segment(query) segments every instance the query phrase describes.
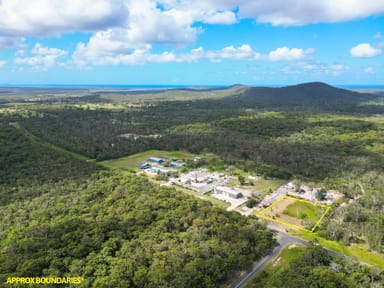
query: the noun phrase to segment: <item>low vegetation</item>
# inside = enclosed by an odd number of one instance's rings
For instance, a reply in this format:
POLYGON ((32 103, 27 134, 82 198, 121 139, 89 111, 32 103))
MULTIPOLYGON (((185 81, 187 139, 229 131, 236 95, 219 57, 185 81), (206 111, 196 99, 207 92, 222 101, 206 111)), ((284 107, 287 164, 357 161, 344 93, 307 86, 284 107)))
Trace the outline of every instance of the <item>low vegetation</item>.
POLYGON ((307 202, 299 201, 295 201, 295 202, 287 206, 283 212, 282 213, 289 216, 303 220, 309 221, 315 223, 319 220, 319 219, 324 213, 326 209, 324 207, 320 206, 307 202))

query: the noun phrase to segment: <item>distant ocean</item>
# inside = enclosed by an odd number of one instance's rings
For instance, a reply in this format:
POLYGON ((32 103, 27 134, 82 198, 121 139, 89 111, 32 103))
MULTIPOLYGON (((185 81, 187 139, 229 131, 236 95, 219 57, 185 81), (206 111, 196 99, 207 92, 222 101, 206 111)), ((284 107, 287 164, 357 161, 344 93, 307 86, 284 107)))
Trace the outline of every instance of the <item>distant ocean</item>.
MULTIPOLYGON (((0 88, 33 88, 48 89, 52 88, 63 89, 95 89, 128 90, 150 90, 173 89, 199 89, 224 88, 232 86, 230 85, 176 85, 172 84, 166 85, 165 84, 159 85, 160 84, 152 85, 140 85, 106 84, 0 84, 0 88)), ((339 88, 348 89, 371 89, 384 90, 384 85, 371 84, 373 85, 346 85, 342 84, 338 85, 333 85, 334 86, 339 88)), ((250 85, 248 86, 261 87, 283 87, 288 85, 262 84, 256 84, 254 85, 250 85)))
POLYGON ((229 86, 221 85, 171 85, 173 84, 167 85, 131 85, 109 84, 0 84, 0 87, 5 88, 38 88, 47 89, 51 88, 66 89, 98 89, 135 90, 142 90, 165 89, 173 89, 194 88, 198 89, 207 88, 224 88, 229 86))

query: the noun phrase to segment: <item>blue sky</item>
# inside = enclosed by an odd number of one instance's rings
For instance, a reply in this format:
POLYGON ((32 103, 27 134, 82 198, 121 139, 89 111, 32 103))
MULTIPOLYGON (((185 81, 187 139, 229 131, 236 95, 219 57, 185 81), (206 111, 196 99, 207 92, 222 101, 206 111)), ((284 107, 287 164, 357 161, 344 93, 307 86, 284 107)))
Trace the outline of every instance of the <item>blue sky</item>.
POLYGON ((209 0, 83 0, 79 1, 65 0, 2 0, 0 6, 0 84, 112 84, 139 85, 144 84, 183 85, 229 85, 237 83, 253 85, 282 85, 313 81, 322 81, 337 85, 370 84, 384 84, 384 0, 209 0))

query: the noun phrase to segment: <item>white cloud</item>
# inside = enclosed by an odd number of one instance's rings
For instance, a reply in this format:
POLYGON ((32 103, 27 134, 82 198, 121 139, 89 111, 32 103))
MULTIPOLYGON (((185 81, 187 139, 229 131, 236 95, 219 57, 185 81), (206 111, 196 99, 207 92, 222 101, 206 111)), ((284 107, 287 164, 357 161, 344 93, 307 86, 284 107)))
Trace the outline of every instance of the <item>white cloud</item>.
POLYGON ((23 37, 7 36, 1 36, 1 32, 0 35, 0 49, 7 49, 11 48, 18 47, 22 46, 24 39, 23 37))
POLYGON ((233 46, 228 46, 222 49, 223 50, 213 51, 209 51, 206 53, 206 57, 214 61, 219 61, 222 59, 226 59, 247 60, 257 60, 261 58, 261 54, 257 52, 254 51, 250 45, 246 44, 243 45, 238 47, 237 48, 233 46))
POLYGON ((5 35, 34 36, 43 36, 60 34, 64 32, 81 31, 93 31, 104 28, 119 25, 124 22, 128 15, 128 11, 125 7, 123 0, 83 0, 79 1, 75 0, 36 0, 32 1, 26 0, 2 0, 0 3, 0 34, 5 35))
POLYGON ((348 71, 351 67, 341 64, 325 64, 318 62, 310 63, 312 62, 296 62, 298 63, 291 64, 282 68, 281 71, 285 74, 295 74, 310 75, 322 77, 322 76, 327 75, 338 76, 343 74, 348 71))
POLYGON ((164 43, 176 45, 183 45, 191 43, 195 41, 200 29, 192 26, 194 19, 187 17, 179 17, 171 11, 163 11, 157 7, 156 2, 148 0, 129 0, 129 7, 130 19, 129 24, 123 27, 118 36, 124 36, 124 39, 129 41, 149 44, 160 43, 164 43))
POLYGON ((40 43, 36 43, 31 52, 32 54, 41 55, 51 55, 59 57, 67 54, 67 52, 63 50, 55 48, 43 47, 40 43))
MULTIPOLYGON (((194 42, 201 29, 193 26, 196 20, 211 23, 236 23, 236 15, 230 11, 203 10, 197 16, 195 9, 190 11, 181 11, 174 7, 169 10, 158 8, 162 1, 146 0, 39 0, 34 1, 22 0, 1 0, 0 5, 0 36, 11 41, 16 41, 17 37, 26 36, 49 36, 72 32, 93 32, 95 41, 106 41, 126 43, 127 49, 131 48, 135 43, 144 44, 164 43, 174 45, 186 45, 194 42)), ((6 48, 13 45, 2 45, 0 37, 0 46, 6 48)), ((173 5, 180 8, 180 4, 174 2, 173 5)))
POLYGON ((368 43, 362 43, 350 49, 350 55, 353 57, 367 58, 377 56, 377 55, 381 54, 381 50, 372 46, 368 43))
POLYGON ((147 44, 128 49, 121 42, 105 41, 97 42, 94 37, 87 45, 83 43, 79 43, 76 50, 72 56, 72 64, 82 67, 87 67, 91 65, 115 65, 122 64, 131 65, 149 63, 180 62, 194 62, 206 59, 215 62, 220 62, 223 60, 262 61, 295 61, 304 59, 314 52, 313 48, 307 49, 282 47, 270 52, 269 54, 264 55, 256 51, 247 43, 237 47, 231 45, 218 50, 210 50, 206 51, 203 47, 199 47, 186 52, 175 53, 174 51, 168 51, 158 54, 153 53, 151 44, 147 44))
POLYGON ((314 23, 324 23, 345 21, 362 18, 373 15, 379 15, 384 13, 384 2, 376 0, 309 0, 244 0, 165 0, 160 1, 166 9, 179 13, 183 12, 184 17, 188 15, 198 21, 202 21, 204 13, 211 11, 222 12, 232 12, 236 11, 236 15, 241 18, 251 18, 255 19, 259 22, 270 23, 276 26, 282 25, 286 26, 293 25, 302 25, 314 23))
POLYGON ((195 15, 196 20, 201 13, 191 11, 226 11, 230 12, 237 11, 237 16, 241 18, 252 18, 263 23, 270 23, 276 26, 303 25, 315 23, 328 23, 345 21, 362 18, 372 15, 379 15, 384 13, 384 2, 375 0, 340 0, 336 1, 332 0, 257 0, 197 0, 193 1, 189 0, 182 0, 178 1, 159 1, 162 2, 167 2, 166 8, 181 10, 195 15))
POLYGON ((371 15, 384 14, 384 2, 375 0, 337 0, 339 1, 329 0, 278 0, 252 1, 242 0, 239 6, 239 16, 254 18, 261 22, 270 23, 274 25, 303 25, 312 23, 329 22, 338 22, 361 18, 371 15))
POLYGON ((220 50, 205 51, 202 47, 190 50, 189 52, 176 54, 174 52, 168 51, 158 54, 153 54, 151 51, 152 46, 148 45, 134 49, 128 53, 108 53, 111 51, 115 51, 115 46, 107 52, 108 48, 104 48, 102 55, 99 50, 89 50, 87 46, 83 44, 79 44, 73 56, 73 62, 79 66, 96 65, 110 65, 125 64, 129 65, 149 63, 180 62, 195 62, 203 59, 207 59, 214 62, 218 62, 224 59, 229 60, 258 60, 262 58, 261 54, 253 50, 250 45, 245 44, 238 47, 228 46, 220 50))
POLYGON ((364 69, 364 73, 369 74, 375 74, 375 70, 371 67, 367 67, 364 69))
POLYGON ((237 18, 235 13, 231 11, 213 11, 215 12, 208 13, 202 17, 202 22, 209 24, 232 24, 237 22, 237 18))
POLYGON ((298 48, 289 48, 284 46, 270 52, 268 56, 268 58, 272 61, 288 61, 299 60, 303 59, 309 55, 310 54, 314 52, 314 50, 313 49, 309 49, 305 50, 298 48))
MULTIPOLYGON (((38 43, 32 48, 31 53, 32 55, 29 57, 15 57, 14 63, 20 65, 27 65, 31 66, 35 70, 47 70, 57 64, 57 60, 61 57, 67 55, 67 52, 63 50, 55 48, 44 47, 38 43)), ((26 52, 23 52, 23 56, 24 54, 26 52)))
MULTIPOLYGON (((252 18, 258 21, 275 25, 303 25, 311 23, 345 21, 384 13, 384 2, 375 0, 271 0, 125 0, 21 0, 1 0, 0 5, 0 37, 17 37, 57 35, 70 32, 99 31, 111 28, 125 28, 147 24, 151 29, 153 24, 164 24, 157 27, 156 32, 160 34, 168 23, 193 30, 193 25, 197 22, 202 22, 210 24, 231 24, 237 22, 238 18, 252 18)), ((139 31, 148 32, 145 26, 139 31)))
POLYGON ((182 17, 178 14, 158 7, 154 1, 146 0, 129 0, 127 5, 129 10, 129 21, 124 25, 95 32, 90 38, 88 43, 78 43, 77 48, 73 56, 74 63, 78 65, 83 65, 89 61, 98 65, 105 63, 138 63, 149 62, 149 60, 158 61, 164 61, 161 59, 173 59, 170 54, 165 54, 161 57, 149 57, 148 51, 150 50, 153 44, 170 44, 179 47, 195 42, 197 36, 202 30, 197 27, 192 27, 193 19, 186 17, 182 17))
POLYGON ((3 60, 0 60, 0 68, 2 68, 6 65, 7 61, 3 60))
POLYGON ((246 0, 80 0, 0 0, 0 49, 16 47, 23 41, 23 37, 35 36, 44 37, 74 32, 89 32, 93 33, 89 41, 82 44, 91 53, 105 54, 107 57, 114 53, 128 55, 136 49, 143 50, 147 45, 160 44, 173 45, 177 47, 194 43, 202 30, 198 23, 215 24, 232 24, 243 18, 250 18, 260 22, 276 25, 303 25, 312 23, 345 21, 384 13, 384 1, 370 0, 256 0, 252 1, 246 0))
POLYGON ((23 41, 25 37, 34 36, 43 37, 60 35, 64 33, 75 32, 89 32, 123 25, 128 19, 129 12, 125 5, 124 0, 36 0, 32 1, 26 0, 0 0, 0 49, 18 48, 23 41))
POLYGON ((331 74, 334 76, 337 76, 342 74, 346 71, 349 70, 349 67, 341 64, 335 64, 328 66, 325 70, 326 73, 331 74))

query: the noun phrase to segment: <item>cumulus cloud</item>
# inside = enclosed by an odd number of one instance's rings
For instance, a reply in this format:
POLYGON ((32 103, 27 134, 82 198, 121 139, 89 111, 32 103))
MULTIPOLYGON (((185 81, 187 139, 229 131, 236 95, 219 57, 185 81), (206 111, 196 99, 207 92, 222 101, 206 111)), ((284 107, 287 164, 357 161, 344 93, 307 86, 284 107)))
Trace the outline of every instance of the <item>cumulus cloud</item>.
POLYGON ((133 49, 130 53, 109 53, 106 48, 103 50, 103 54, 99 54, 100 51, 96 50, 89 50, 88 47, 83 44, 79 44, 73 56, 74 63, 81 66, 94 65, 100 65, 135 64, 154 63, 177 62, 195 62, 203 59, 207 59, 214 62, 218 62, 224 59, 229 60, 257 60, 262 58, 261 54, 253 50, 250 45, 245 44, 238 47, 228 46, 220 50, 216 50, 206 51, 201 47, 193 49, 185 53, 176 54, 172 51, 168 51, 158 54, 151 53, 151 46, 147 45, 140 48, 133 49))
POLYGON ((361 43, 350 49, 350 54, 352 57, 365 58, 373 57, 378 55, 381 54, 381 49, 376 48, 372 46, 368 43, 361 43))
POLYGON ((325 70, 325 72, 332 74, 333 76, 337 76, 342 74, 346 71, 349 70, 349 67, 345 65, 339 64, 335 64, 328 66, 325 70))
POLYGON ((284 46, 270 52, 268 56, 268 58, 272 61, 287 61, 300 60, 306 57, 310 54, 314 52, 314 50, 313 49, 309 49, 305 50, 300 48, 289 48, 284 46))
POLYGON ((372 15, 379 15, 384 13, 384 2, 375 0, 340 0, 336 1, 332 0, 256 0, 251 1, 247 0, 183 0, 158 1, 164 4, 165 8, 179 11, 183 11, 184 15, 189 14, 197 20, 202 21, 202 15, 208 11, 221 11, 233 13, 239 18, 251 18, 263 23, 269 23, 276 26, 304 25, 315 23, 324 23, 345 21, 362 18, 372 15))
MULTIPOLYGON (((99 31, 114 27, 125 28, 148 21, 151 27, 152 22, 151 18, 155 16, 154 22, 158 23, 158 18, 171 19, 166 24, 173 24, 191 28, 197 22, 212 24, 234 24, 239 18, 252 18, 258 21, 275 25, 302 25, 312 23, 345 21, 384 13, 384 2, 375 0, 273 0, 193 0, 58 0, 1 0, 0 5, 0 36, 41 36, 56 35, 69 32, 99 31), (155 10, 158 15, 153 15, 155 10)), ((161 33, 163 26, 159 26, 157 32, 161 33)))
POLYGON ((261 54, 253 50, 251 46, 247 44, 244 44, 244 45, 237 47, 232 46, 228 46, 220 50, 216 51, 209 51, 206 53, 206 57, 212 60, 218 61, 222 59, 226 59, 247 60, 257 60, 261 58, 261 54))
MULTIPOLYGON (((67 55, 67 52, 61 49, 45 47, 38 43, 37 42, 31 51, 31 57, 16 57, 14 63, 20 65, 27 65, 31 66, 35 70, 47 70, 57 64, 57 60, 61 57, 67 55)), ((16 53, 19 54, 21 53, 16 53)))
POLYGON ((375 0, 339 0, 337 1, 331 0, 256 0, 251 1, 247 0, 184 0, 164 0, 160 2, 169 10, 183 11, 184 15, 192 15, 197 21, 202 21, 202 15, 210 11, 221 11, 233 13, 236 11, 236 16, 242 18, 251 18, 255 19, 259 22, 270 23, 277 26, 282 25, 286 26, 293 25, 301 25, 325 22, 339 22, 362 18, 372 15, 379 15, 384 13, 384 2, 375 0))
POLYGON ((125 7, 124 0, 84 0, 80 1, 74 0, 36 0, 32 1, 26 0, 2 0, 0 3, 0 35, 36 36, 44 36, 61 34, 65 32, 82 31, 92 31, 122 24, 128 15, 128 11, 125 7))
POLYGON ((16 37, 12 36, 8 37, 9 36, 3 37, 5 36, 0 36, 0 49, 6 49, 18 47, 22 46, 24 39, 23 37, 16 37))
MULTIPOLYGON (((124 25, 106 29, 95 32, 90 38, 88 43, 78 43, 76 50, 73 56, 74 63, 78 65, 83 65, 87 62, 92 62, 97 64, 108 63, 136 63, 149 62, 143 58, 148 57, 154 61, 154 57, 150 57, 148 52, 151 48, 153 44, 170 44, 178 47, 182 47, 195 42, 197 35, 202 31, 197 27, 192 27, 193 20, 187 17, 183 17, 171 10, 167 10, 163 7, 159 7, 157 2, 146 0, 129 0, 127 5, 129 12, 129 21, 124 25)), ((159 59, 167 58, 165 59, 173 58, 170 53, 159 59)))
POLYGON ((239 6, 239 15, 242 17, 256 18, 259 22, 269 23, 276 25, 303 25, 312 23, 329 22, 338 22, 361 18, 371 15, 376 15, 384 13, 384 2, 375 0, 340 0, 336 1, 332 0, 293 0, 289 1, 285 0, 268 0, 250 1, 242 0, 239 6))
POLYGON ((209 24, 232 24, 237 22, 237 18, 235 13, 231 11, 212 11, 208 13, 207 13, 201 18, 202 22, 209 24))
POLYGON ((327 64, 316 62, 313 63, 309 62, 296 62, 298 63, 291 64, 282 68, 281 71, 285 74, 307 74, 317 76, 331 75, 336 77, 343 74, 348 71, 351 67, 341 64, 327 64))
POLYGON ((0 49, 18 48, 25 38, 30 36, 37 37, 57 36, 64 33, 77 32, 89 32, 96 31, 110 27, 118 27, 127 22, 129 12, 125 5, 124 0, 37 0, 33 1, 23 0, 2 0, 0 3, 0 49))
POLYGON ((263 0, 137 0, 25 0, 0 0, 0 48, 8 48, 17 46, 22 41, 23 37, 35 36, 44 37, 74 32, 91 32, 92 36, 88 43, 83 43, 84 47, 92 51, 98 50, 112 53, 115 46, 117 55, 122 54, 121 50, 125 50, 125 54, 133 53, 135 49, 143 50, 146 45, 163 44, 178 46, 193 44, 203 30, 199 27, 200 23, 211 24, 233 24, 244 18, 250 18, 260 22, 276 25, 303 25, 311 23, 345 21, 384 13, 384 2, 375 0, 263 0))
POLYGON ((206 59, 213 62, 220 62, 223 60, 262 61, 293 61, 308 58, 309 54, 313 53, 314 49, 308 49, 281 47, 265 55, 256 51, 248 44, 244 44, 237 47, 231 45, 218 50, 205 50, 202 46, 186 52, 175 53, 174 51, 168 51, 158 54, 152 52, 152 46, 148 44, 127 51, 124 49, 119 50, 121 43, 114 43, 106 42, 107 46, 101 46, 97 43, 90 42, 88 46, 81 42, 72 56, 72 63, 83 68, 90 65, 113 65, 124 64, 129 65, 151 63, 179 62, 194 62, 206 59))
POLYGON ((45 56, 46 55, 51 55, 59 57, 67 54, 67 52, 63 50, 55 48, 43 47, 40 43, 36 43, 32 50, 32 54, 45 56))

